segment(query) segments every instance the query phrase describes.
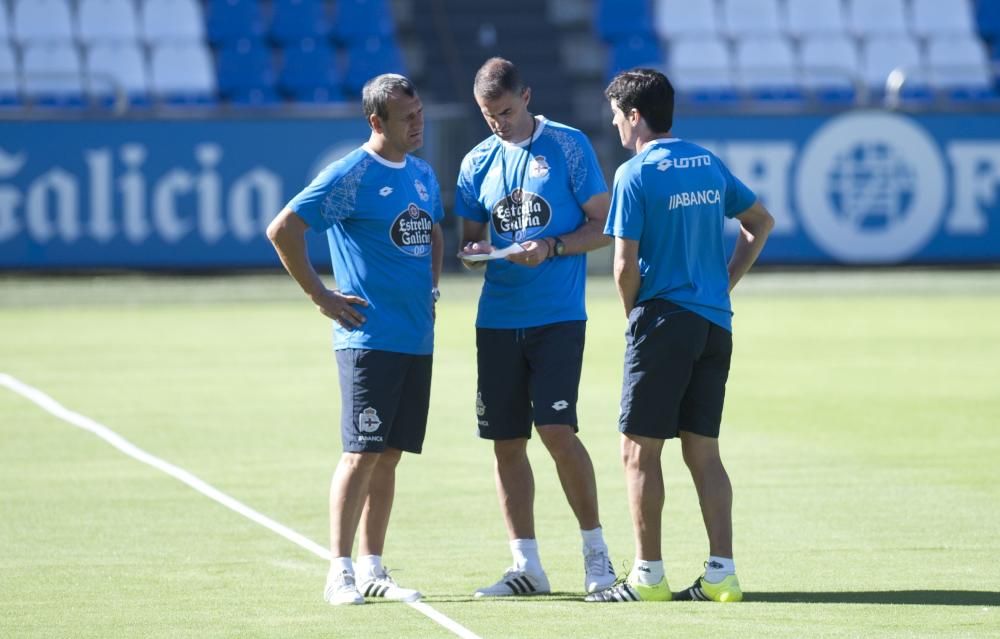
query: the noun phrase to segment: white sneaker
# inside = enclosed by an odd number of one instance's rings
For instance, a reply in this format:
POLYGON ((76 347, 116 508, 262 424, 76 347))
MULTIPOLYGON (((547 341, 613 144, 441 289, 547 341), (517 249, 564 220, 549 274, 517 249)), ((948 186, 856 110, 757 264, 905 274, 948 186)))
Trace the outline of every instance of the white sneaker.
POLYGON ((414 589, 400 587, 385 569, 380 572, 373 572, 363 578, 357 589, 366 597, 378 597, 393 601, 413 602, 419 600, 422 596, 420 592, 414 589))
POLYGON ((341 574, 337 575, 329 576, 325 588, 324 595, 324 599, 332 605, 353 605, 364 604, 364 599, 357 588, 354 575, 345 569, 341 574))
POLYGON ((607 549, 588 548, 584 552, 585 580, 585 592, 592 593, 606 589, 614 585, 616 580, 615 572, 610 558, 607 549))
POLYGON ((551 590, 548 580, 544 573, 535 575, 512 567, 507 569, 499 581, 495 584, 477 589, 474 594, 475 598, 514 596, 525 596, 543 594, 549 594, 551 590))

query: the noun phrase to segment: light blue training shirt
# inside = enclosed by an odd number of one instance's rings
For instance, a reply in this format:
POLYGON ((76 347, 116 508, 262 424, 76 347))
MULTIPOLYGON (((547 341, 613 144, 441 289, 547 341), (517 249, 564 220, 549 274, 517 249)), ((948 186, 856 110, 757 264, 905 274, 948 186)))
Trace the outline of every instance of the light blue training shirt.
MULTIPOLYGON (((581 131, 537 116, 534 135, 529 140, 516 144, 505 142, 494 134, 479 144, 463 158, 458 180, 454 211, 461 217, 488 225, 490 242, 496 248, 504 248, 512 244, 569 234, 586 222, 581 206, 593 196, 608 190, 591 143, 581 131)), ((586 320, 585 301, 586 255, 552 257, 535 268, 495 259, 487 264, 476 324, 480 328, 525 328, 565 321, 586 320)))
POLYGON ((334 322, 334 349, 360 348, 424 355, 433 352, 433 319, 431 242, 432 226, 444 217, 439 185, 431 167, 423 160, 407 155, 402 162, 390 162, 362 146, 326 167, 309 185, 289 202, 288 207, 297 214, 313 229, 327 233, 335 278, 342 293, 365 298, 369 307, 355 306, 368 320, 351 331, 334 322))
POLYGON ((756 200, 756 195, 729 171, 716 156, 698 145, 675 138, 653 140, 639 153, 619 167, 614 178, 610 211, 605 230, 606 235, 639 241, 638 256, 641 281, 636 304, 655 298, 665 299, 696 313, 732 332, 732 312, 728 288, 727 253, 724 245, 723 222, 750 208, 756 200))

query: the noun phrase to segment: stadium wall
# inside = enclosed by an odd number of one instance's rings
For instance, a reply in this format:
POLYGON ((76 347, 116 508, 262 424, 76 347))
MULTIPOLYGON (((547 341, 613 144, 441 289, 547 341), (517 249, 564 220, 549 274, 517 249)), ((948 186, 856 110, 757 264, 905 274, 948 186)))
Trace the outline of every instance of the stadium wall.
MULTIPOLYGON (((355 113, 345 118, 15 121, 0 122, 0 268, 28 270, 98 268, 200 269, 278 266, 277 261, 262 232, 273 215, 327 163, 367 139, 367 127, 355 113)), ((883 111, 850 111, 838 115, 683 117, 677 135, 702 143, 725 160, 732 170, 756 191, 776 217, 776 229, 760 261, 772 264, 1000 264, 1000 118, 989 114, 900 114, 883 111)), ((471 144, 467 113, 458 111, 429 117, 424 156, 436 167, 448 201, 458 163, 471 144)), ((310 250, 318 262, 329 263, 323 236, 312 234, 310 250)), ((685 166, 669 165, 664 170, 683 171, 685 166)))

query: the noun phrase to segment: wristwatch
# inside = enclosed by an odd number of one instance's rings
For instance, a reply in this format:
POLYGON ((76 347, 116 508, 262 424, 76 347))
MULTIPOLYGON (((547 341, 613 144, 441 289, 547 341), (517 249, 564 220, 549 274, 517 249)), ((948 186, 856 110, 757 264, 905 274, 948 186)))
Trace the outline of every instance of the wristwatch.
POLYGON ((440 297, 440 291, 438 287, 432 287, 431 292, 432 297, 434 304, 435 302, 436 304, 440 297))
POLYGON ((565 244, 561 238, 556 237, 553 251, 555 256, 564 256, 566 248, 565 244))

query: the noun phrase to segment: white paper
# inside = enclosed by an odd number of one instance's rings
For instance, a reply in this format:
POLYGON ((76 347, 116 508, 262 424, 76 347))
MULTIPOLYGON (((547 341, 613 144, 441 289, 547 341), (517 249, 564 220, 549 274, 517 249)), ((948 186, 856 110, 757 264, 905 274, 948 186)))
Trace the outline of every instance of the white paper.
POLYGON ((491 260, 502 259, 509 255, 519 253, 524 251, 523 247, 518 243, 514 243, 503 249, 493 249, 489 254, 459 254, 459 257, 464 260, 474 262, 491 260))

